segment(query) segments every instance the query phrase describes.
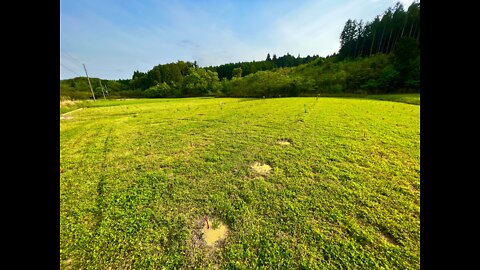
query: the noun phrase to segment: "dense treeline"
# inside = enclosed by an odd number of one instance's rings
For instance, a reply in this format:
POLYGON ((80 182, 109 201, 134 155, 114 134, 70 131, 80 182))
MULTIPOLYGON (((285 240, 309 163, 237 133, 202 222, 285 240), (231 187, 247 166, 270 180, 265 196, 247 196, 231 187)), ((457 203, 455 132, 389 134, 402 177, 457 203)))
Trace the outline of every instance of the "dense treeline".
MULTIPOLYGON (((135 71, 131 80, 101 80, 101 85, 99 79, 95 78, 90 79, 94 93, 96 98, 103 97, 102 84, 104 87, 104 91, 109 98, 126 97, 145 97, 149 98, 170 97, 180 97, 199 96, 214 95, 220 85, 217 72, 198 67, 197 63, 179 61, 176 63, 170 63, 156 66, 147 72, 135 71)), ((60 84, 61 96, 73 98, 87 98, 91 96, 91 91, 86 78, 81 77, 67 80, 62 80, 60 84)))
POLYGON ((382 17, 378 16, 372 21, 364 24, 362 20, 358 21, 349 19, 346 23, 340 37, 341 47, 339 51, 339 55, 341 59, 352 58, 380 53, 391 53, 395 48, 397 43, 404 38, 408 37, 413 38, 418 42, 420 41, 420 2, 413 2, 406 11, 401 3, 397 3, 393 8, 388 8, 384 13, 382 17))
MULTIPOLYGON (((170 97, 217 96, 248 97, 269 97, 332 94, 359 94, 405 92, 418 92, 420 85, 420 4, 414 1, 405 11, 400 3, 387 10, 381 18, 377 17, 371 22, 364 25, 362 21, 348 19, 340 36, 340 49, 338 53, 324 58, 317 55, 304 57, 295 57, 289 54, 279 57, 267 55, 265 61, 240 62, 202 68, 195 63, 181 61, 156 66, 146 72, 135 71, 131 79, 121 80, 101 80, 97 78, 90 78, 96 98, 103 98, 103 93, 109 98, 134 97, 146 97, 151 98, 170 97)), ((77 99, 86 99, 91 97, 91 92, 86 78, 82 77, 60 81, 61 97, 77 99)))
MULTIPOLYGON (((409 68, 412 66, 407 54, 384 54, 380 53, 369 57, 359 57, 355 59, 339 60, 338 55, 325 58, 320 58, 310 63, 296 67, 288 68, 281 68, 274 71, 262 71, 239 78, 223 82, 221 94, 225 96, 246 97, 264 97, 305 96, 325 95, 363 94, 372 94, 402 92, 419 92, 419 63, 415 61, 416 69, 402 69, 402 63, 407 62, 409 68), (400 75, 399 68, 406 75, 400 75)), ((403 42, 396 45, 400 48, 403 42)))
POLYGON ((210 66, 206 69, 217 72, 220 80, 224 78, 231 79, 234 75, 233 71, 236 69, 241 71, 241 75, 246 76, 255 72, 260 71, 271 70, 280 67, 288 67, 297 66, 303 64, 308 63, 320 57, 317 55, 302 57, 299 56, 295 57, 288 53, 285 55, 277 58, 277 57, 274 53, 272 58, 269 53, 264 61, 257 61, 247 62, 231 63, 225 64, 218 66, 210 66))
POLYGON ((137 71, 134 72, 130 85, 132 89, 144 92, 144 97, 178 97, 211 95, 215 90, 218 84, 218 74, 213 71, 198 67, 199 66, 195 63, 180 61, 176 63, 171 63, 163 65, 157 65, 151 70, 145 73, 137 71))
MULTIPOLYGON (((196 62, 189 62, 179 61, 176 63, 171 63, 158 65, 146 72, 135 71, 131 80, 102 80, 103 85, 108 91, 108 97, 145 97, 149 98, 168 97, 181 97, 221 95, 222 88, 226 83, 220 83, 220 80, 229 80, 233 78, 238 78, 252 74, 258 71, 272 70, 278 67, 291 67, 310 62, 320 57, 318 55, 303 57, 295 57, 287 53, 287 54, 278 58, 275 55, 271 58, 269 53, 265 61, 260 61, 244 62, 233 64, 228 64, 217 66, 211 66, 204 68, 199 67, 196 62)), ((92 95, 86 78, 80 77, 61 81, 60 85, 62 96, 78 99, 85 99, 92 95)), ((101 85, 98 78, 92 78, 91 82, 94 89, 94 93, 96 97, 103 97, 101 85)))

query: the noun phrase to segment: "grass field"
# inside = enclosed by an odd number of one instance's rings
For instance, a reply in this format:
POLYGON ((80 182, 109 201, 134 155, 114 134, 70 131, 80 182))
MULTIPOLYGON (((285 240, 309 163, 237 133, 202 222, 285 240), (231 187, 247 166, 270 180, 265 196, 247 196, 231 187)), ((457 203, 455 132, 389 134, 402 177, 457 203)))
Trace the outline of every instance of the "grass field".
POLYGON ((367 98, 374 99, 390 101, 401 102, 411 104, 420 105, 420 95, 417 93, 414 93, 410 94, 393 94, 373 95, 368 95, 367 98))
POLYGON ((116 101, 98 101, 94 107, 72 112, 60 118, 61 149, 60 200, 60 261, 62 269, 285 269, 420 269, 420 105, 369 99, 339 98, 282 98, 278 99, 190 98, 116 101), (211 229, 223 237, 213 244, 206 240, 205 214, 210 221, 211 229), (255 172, 253 165, 264 168, 272 167, 269 172, 255 172))

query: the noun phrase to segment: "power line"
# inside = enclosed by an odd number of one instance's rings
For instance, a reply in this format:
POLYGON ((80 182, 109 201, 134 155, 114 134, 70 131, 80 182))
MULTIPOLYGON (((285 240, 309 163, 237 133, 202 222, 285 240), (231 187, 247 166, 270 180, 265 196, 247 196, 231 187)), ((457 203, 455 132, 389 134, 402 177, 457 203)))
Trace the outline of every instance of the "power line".
MULTIPOLYGON (((66 60, 73 60, 77 62, 82 65, 84 61, 82 61, 75 57, 64 49, 62 48, 59 49, 65 54, 63 55, 67 56, 66 60)), ((100 70, 106 71, 105 70, 111 71, 114 69, 106 69, 104 68, 100 70)), ((73 72, 72 70, 67 67, 64 66, 64 67, 73 72)), ((82 76, 77 74, 79 73, 74 72, 76 75, 80 76, 82 76)))
MULTIPOLYGON (((73 60, 77 62, 82 65, 84 65, 82 61, 72 55, 64 49, 62 48, 59 49, 64 53, 64 56, 67 56, 66 60, 73 60)), ((61 64, 63 67, 76 75, 80 77, 82 77, 82 75, 80 75, 76 72, 69 68, 63 64, 61 64)))
POLYGON ((82 64, 82 61, 81 61, 77 58, 73 56, 65 50, 66 49, 61 48, 61 52, 62 50, 67 56, 76 61, 80 64, 82 64))
POLYGON ((64 67, 66 69, 78 76, 81 77, 83 77, 77 73, 63 64, 61 62, 60 65, 64 67))

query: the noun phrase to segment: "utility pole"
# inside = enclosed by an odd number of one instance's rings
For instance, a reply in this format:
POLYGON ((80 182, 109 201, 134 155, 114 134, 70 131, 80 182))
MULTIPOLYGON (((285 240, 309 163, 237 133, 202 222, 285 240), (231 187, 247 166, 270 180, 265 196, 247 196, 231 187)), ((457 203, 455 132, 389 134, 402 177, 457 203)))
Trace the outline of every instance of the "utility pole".
POLYGON ((89 85, 93 96, 94 101, 96 101, 92 86, 91 85, 88 75, 85 65, 84 63, 83 65, 84 69, 86 74, 89 85))
POLYGON ((105 101, 106 99, 104 89, 104 88, 101 82, 101 78, 99 81, 100 81, 101 89, 102 89, 102 93, 104 97, 105 101))

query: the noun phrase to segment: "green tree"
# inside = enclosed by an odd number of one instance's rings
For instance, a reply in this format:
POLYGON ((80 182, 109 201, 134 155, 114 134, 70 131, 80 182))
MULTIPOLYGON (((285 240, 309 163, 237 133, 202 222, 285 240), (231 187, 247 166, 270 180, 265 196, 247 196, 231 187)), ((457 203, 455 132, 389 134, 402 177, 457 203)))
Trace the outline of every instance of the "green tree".
POLYGON ((237 78, 241 78, 242 76, 242 68, 240 67, 236 68, 234 68, 232 72, 232 77, 237 78))
POLYGON ((400 39, 395 48, 394 55, 394 66, 396 70, 397 70, 399 74, 400 80, 405 81, 410 77, 414 76, 411 72, 412 69, 416 70, 415 67, 416 64, 419 65, 419 60, 417 61, 418 63, 414 62, 419 55, 419 46, 415 38, 410 37, 406 37, 400 39))
POLYGON ((339 53, 342 59, 354 56, 352 55, 354 48, 354 44, 356 32, 356 21, 354 20, 348 19, 340 35, 340 43, 341 47, 339 53))
POLYGON ((154 86, 151 87, 144 91, 144 96, 148 98, 161 98, 171 96, 173 95, 172 89, 167 83, 163 82, 161 83, 159 83, 154 86))
POLYGON ((144 90, 148 88, 150 86, 148 82, 149 80, 144 72, 135 71, 130 82, 130 88, 136 90, 134 89, 144 90))
POLYGON ((185 76, 184 81, 183 94, 187 96, 202 96, 214 94, 217 92, 220 87, 219 82, 218 75, 216 72, 202 68, 190 68, 187 76, 185 76))

